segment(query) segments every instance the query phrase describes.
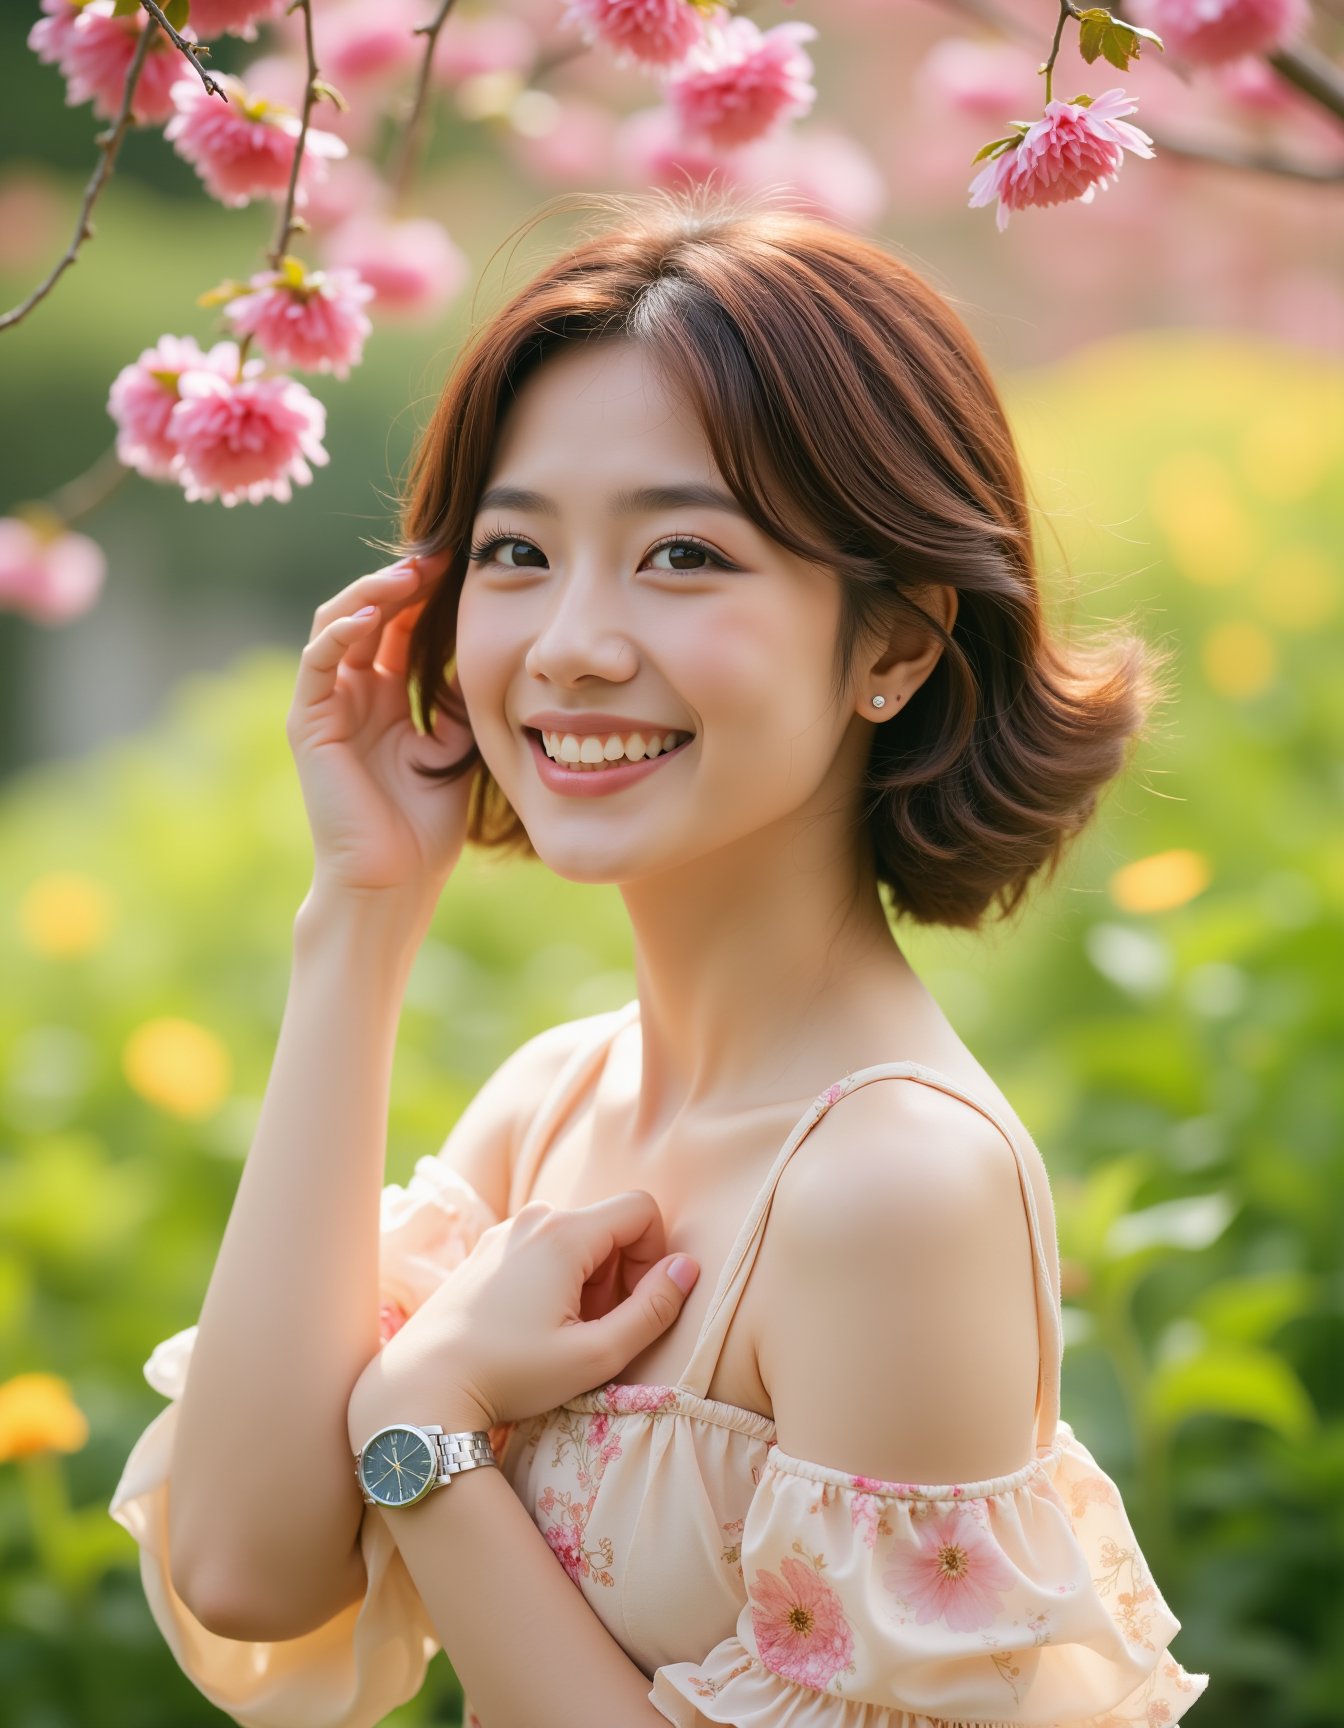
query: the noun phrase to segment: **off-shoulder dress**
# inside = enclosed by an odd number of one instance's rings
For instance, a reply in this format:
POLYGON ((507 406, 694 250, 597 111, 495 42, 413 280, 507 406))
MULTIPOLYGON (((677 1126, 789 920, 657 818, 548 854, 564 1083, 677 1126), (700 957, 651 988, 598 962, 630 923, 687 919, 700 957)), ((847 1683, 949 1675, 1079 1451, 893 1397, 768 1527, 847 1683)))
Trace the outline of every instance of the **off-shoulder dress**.
MULTIPOLYGON (((687 1369, 676 1385, 608 1384, 491 1435, 504 1474, 597 1617, 651 1681, 650 1702, 678 1728, 1156 1728, 1177 1722, 1207 1687, 1208 1675, 1187 1672, 1168 1650, 1179 1626, 1148 1571, 1116 1486, 1059 1414, 1062 1341, 1056 1244, 1048 1260, 1021 1146, 996 1109, 944 1075, 917 1062, 893 1061, 850 1072, 814 1099, 781 1148, 729 1251, 687 1369), (1015 1158, 1032 1241, 1040 1344, 1034 1455, 1006 1476, 957 1484, 870 1479, 781 1449, 771 1418, 706 1396, 729 1325, 759 1250, 778 1177, 820 1118, 856 1088, 887 1078, 937 1087, 982 1113, 1000 1129, 1015 1158)), ((381 1514, 366 1515, 359 1534, 368 1576, 365 1596, 310 1634, 277 1643, 231 1641, 203 1628, 175 1593, 168 1575, 167 1479, 175 1421, 196 1332, 192 1326, 159 1344, 144 1369, 150 1384, 171 1400, 134 1445, 111 1503, 111 1513, 138 1541, 147 1604, 180 1666, 201 1692, 247 1728, 370 1728, 419 1689, 439 1641, 381 1514)), ((384 1338, 415 1311, 497 1217, 478 1193, 432 1154, 382 1194, 380 1256, 384 1338)), ((612 1041, 638 1011, 637 1001, 594 1019, 523 1136, 508 1212, 522 1206, 551 1135, 599 1070, 612 1041)))

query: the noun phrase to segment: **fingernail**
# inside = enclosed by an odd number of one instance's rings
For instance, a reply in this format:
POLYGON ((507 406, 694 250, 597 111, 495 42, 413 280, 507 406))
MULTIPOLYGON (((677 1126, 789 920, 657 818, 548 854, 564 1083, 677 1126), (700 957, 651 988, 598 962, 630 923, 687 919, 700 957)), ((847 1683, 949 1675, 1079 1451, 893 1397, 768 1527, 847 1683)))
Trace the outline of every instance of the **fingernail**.
POLYGON ((698 1268, 694 1261, 683 1255, 677 1255, 668 1266, 668 1276, 684 1294, 689 1292, 698 1278, 698 1268))
POLYGON ((358 610, 352 617, 363 618, 371 615, 378 609, 372 605, 368 605, 358 610))

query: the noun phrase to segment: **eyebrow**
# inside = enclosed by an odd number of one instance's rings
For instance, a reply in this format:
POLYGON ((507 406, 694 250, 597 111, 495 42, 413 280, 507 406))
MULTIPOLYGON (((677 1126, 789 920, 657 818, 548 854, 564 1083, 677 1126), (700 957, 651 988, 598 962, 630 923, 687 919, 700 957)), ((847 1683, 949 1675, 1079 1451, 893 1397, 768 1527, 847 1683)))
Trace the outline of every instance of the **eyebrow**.
MULTIPOLYGON (((708 483, 686 483, 620 490, 610 499, 610 513, 614 516, 643 514, 689 506, 709 507, 746 519, 746 512, 730 494, 708 483)), ((511 508, 551 517, 560 515, 559 506, 546 495, 527 489, 503 485, 490 488, 479 498, 477 513, 488 508, 511 508)))

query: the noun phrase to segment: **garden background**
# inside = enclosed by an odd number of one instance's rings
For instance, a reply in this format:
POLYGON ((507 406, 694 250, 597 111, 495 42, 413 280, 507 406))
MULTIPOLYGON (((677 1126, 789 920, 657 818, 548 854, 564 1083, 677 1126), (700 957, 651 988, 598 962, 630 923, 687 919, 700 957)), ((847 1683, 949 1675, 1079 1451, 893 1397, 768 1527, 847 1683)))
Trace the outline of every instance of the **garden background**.
MULTIPOLYGON (((1119 1486, 1159 1587, 1182 1623, 1175 1654, 1211 1679, 1197 1728, 1326 1728, 1344 1695, 1339 1555, 1344 1549, 1343 1215, 1344 858, 1339 548, 1344 541, 1337 192, 1180 160, 1134 161, 1095 204, 1016 214, 1006 233, 964 202, 975 128, 930 108, 929 51, 973 26, 934 5, 846 2, 816 44, 818 140, 840 117, 865 154, 831 168, 855 218, 956 300, 1001 378, 1036 491, 1049 607, 1064 627, 1131 614, 1175 655, 1177 698, 1057 880, 1013 927, 979 937, 903 930, 911 960, 1033 1132, 1053 1177, 1065 1274, 1064 1414, 1119 1486)), ((106 549, 110 575, 96 606, 59 627, 0 611, 0 1383, 33 1370, 62 1376, 89 1425, 86 1443, 0 1461, 0 1714, 17 1728, 169 1728, 226 1721, 180 1675, 145 1608, 134 1543, 106 1511, 131 1443, 163 1405, 140 1374, 154 1344, 195 1320, 253 1130, 285 1001, 291 919, 308 883, 308 829, 282 726, 316 604, 382 559, 361 538, 387 534, 401 467, 471 318, 564 241, 568 217, 551 218, 513 261, 490 257, 520 218, 556 190, 631 184, 628 163, 545 147, 443 91, 417 196, 469 257, 469 282, 433 322, 379 326, 348 381, 309 380, 328 407, 330 463, 286 505, 206 506, 134 476, 78 525, 106 549)), ((222 211, 155 132, 130 136, 79 263, 0 345, 6 455, 0 513, 51 493, 106 452, 110 379, 164 330, 213 336, 198 293, 261 265, 274 207, 222 211)), ((468 854, 444 898, 409 985, 392 1088, 388 1180, 437 1147, 480 1082, 522 1040, 551 1023, 628 1001, 635 987, 618 894, 468 854)), ((0 300, 20 300, 64 247, 93 158, 93 120, 24 46, 35 7, 0 16, 0 300)), ((576 61, 562 87, 573 110, 631 110, 652 97, 636 75, 576 61)), ((442 1655, 394 1726, 457 1721, 457 1686, 442 1655)), ((1155 110, 1180 117, 1180 80, 1144 65, 1155 110)), ((1304 150, 1330 147, 1317 115, 1289 116, 1304 150)), ((226 70, 251 51, 230 42, 213 61, 226 70)))

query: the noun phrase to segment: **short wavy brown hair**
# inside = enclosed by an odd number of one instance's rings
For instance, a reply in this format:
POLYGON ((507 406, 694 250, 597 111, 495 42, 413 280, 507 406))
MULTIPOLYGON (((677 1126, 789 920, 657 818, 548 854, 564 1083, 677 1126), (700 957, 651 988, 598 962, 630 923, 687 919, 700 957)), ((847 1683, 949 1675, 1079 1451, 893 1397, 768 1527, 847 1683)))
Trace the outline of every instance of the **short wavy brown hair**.
MULTIPOLYGON (((1042 616, 1026 488, 1006 416, 974 338, 943 296, 877 244, 823 220, 712 186, 675 193, 573 195, 550 201, 521 231, 558 209, 588 209, 603 217, 469 336, 414 451, 401 503, 397 556, 452 551, 452 560, 413 627, 406 677, 420 731, 440 710, 467 723, 453 677, 458 602, 477 503, 487 481, 501 418, 527 376, 561 345, 616 337, 638 342, 696 410, 721 476, 753 523, 791 553, 835 569, 842 597, 834 689, 843 696, 855 647, 912 621, 941 639, 944 651, 906 710, 874 731, 860 810, 891 912, 924 923, 978 929, 988 911, 1010 915, 1038 870, 1052 875, 1068 840, 1082 829, 1164 691, 1160 675, 1168 657, 1126 626, 1084 646, 1052 638, 1042 616), (929 582, 955 588, 959 607, 950 633, 913 598, 929 582)), ((458 762, 420 772, 450 781, 480 766, 469 804, 469 841, 535 857, 525 829, 473 746, 458 762)))

